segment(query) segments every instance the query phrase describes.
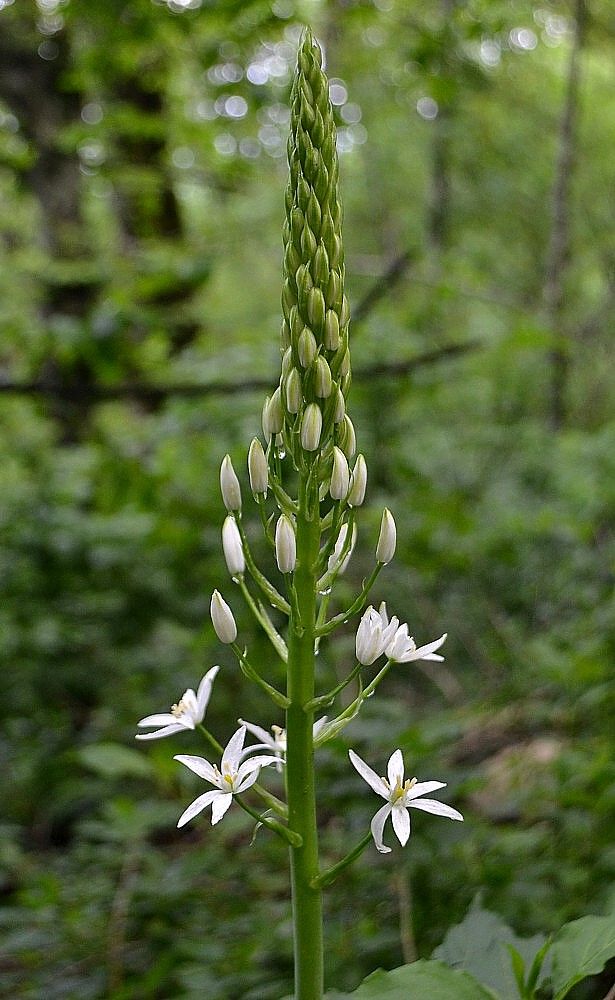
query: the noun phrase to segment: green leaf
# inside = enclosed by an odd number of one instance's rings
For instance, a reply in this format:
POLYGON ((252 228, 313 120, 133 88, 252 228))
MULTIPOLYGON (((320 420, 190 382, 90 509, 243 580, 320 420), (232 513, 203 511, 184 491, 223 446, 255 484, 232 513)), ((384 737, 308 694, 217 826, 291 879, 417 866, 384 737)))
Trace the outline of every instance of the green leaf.
POLYGON ((519 1000, 519 991, 509 948, 514 948, 525 968, 531 965, 536 954, 545 941, 544 936, 539 935, 526 939, 518 938, 510 928, 496 915, 474 905, 461 923, 449 931, 443 943, 434 952, 434 957, 441 960, 454 969, 468 971, 494 990, 502 1000, 519 1000))
POLYGON ((131 777, 148 777, 152 775, 153 767, 150 760, 143 754, 134 749, 116 743, 106 742, 86 746, 77 751, 77 758, 82 765, 106 778, 131 777))
POLYGON ((551 951, 553 964, 552 971, 552 987, 556 1000, 561 1000, 575 984, 588 976, 596 974, 602 971, 607 961, 615 956, 615 913, 603 917, 595 916, 586 916, 564 925, 555 937, 551 951))
POLYGON ((326 993, 325 1000, 395 1000, 409 1000, 409 997, 428 998, 432 1000, 497 1000, 497 995, 482 985, 468 973, 455 971, 438 961, 419 961, 388 972, 379 970, 372 974, 351 994, 339 993, 335 991, 326 993))

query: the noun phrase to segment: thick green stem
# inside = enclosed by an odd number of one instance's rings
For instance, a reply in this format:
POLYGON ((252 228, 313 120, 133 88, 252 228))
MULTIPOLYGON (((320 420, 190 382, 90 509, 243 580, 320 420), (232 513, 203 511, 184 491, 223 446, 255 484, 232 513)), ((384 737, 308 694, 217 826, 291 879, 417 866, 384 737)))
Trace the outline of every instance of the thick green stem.
POLYGON ((301 478, 300 507, 296 522, 297 564, 294 579, 297 612, 300 616, 300 626, 295 619, 295 608, 291 612, 288 665, 288 689, 286 774, 290 828, 302 837, 302 845, 290 849, 295 961, 295 1000, 320 1000, 323 994, 323 950, 321 889, 313 884, 319 873, 312 730, 314 713, 303 708, 314 697, 314 639, 316 612, 316 577, 320 535, 317 487, 308 490, 306 475, 301 478))

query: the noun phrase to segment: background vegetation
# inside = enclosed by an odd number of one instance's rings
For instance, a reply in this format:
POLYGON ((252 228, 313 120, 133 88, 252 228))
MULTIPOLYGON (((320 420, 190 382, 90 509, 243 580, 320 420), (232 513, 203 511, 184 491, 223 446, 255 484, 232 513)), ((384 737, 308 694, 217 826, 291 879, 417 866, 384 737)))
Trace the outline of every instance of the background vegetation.
MULTIPOLYGON (((276 380, 288 83, 301 23, 310 20, 325 48, 338 120, 349 290, 354 312, 352 413, 370 468, 370 509, 346 580, 354 590, 370 564, 382 504, 397 513, 401 548, 377 590, 423 642, 447 629, 446 664, 400 667, 345 735, 374 765, 399 744, 417 775, 444 779, 465 826, 416 820, 409 848, 386 858, 369 851, 328 899, 328 983, 350 990, 373 968, 429 956, 477 894, 522 936, 554 930, 565 920, 613 909, 615 782, 614 726, 615 372, 612 364, 615 9, 609 0, 135 0, 0 0, 0 616, 3 684, 2 991, 8 998, 276 1000, 292 988, 285 849, 262 832, 250 849, 251 831, 239 809, 214 833, 205 819, 178 834, 174 822, 195 788, 171 759, 172 752, 198 752, 188 738, 134 747, 135 720, 170 704, 216 660, 222 664, 208 720, 223 743, 239 715, 270 725, 270 706, 245 687, 208 623, 209 594, 227 577, 220 551, 219 459, 229 450, 241 469, 266 387, 276 380)), ((327 856, 338 858, 343 838, 362 832, 374 806, 347 764, 345 739, 323 751, 322 839, 327 856)), ((322 682, 348 669, 351 631, 322 650, 322 682)), ((574 996, 602 998, 614 978, 605 973, 574 996)), ((241 636, 261 642, 244 617, 241 636)))

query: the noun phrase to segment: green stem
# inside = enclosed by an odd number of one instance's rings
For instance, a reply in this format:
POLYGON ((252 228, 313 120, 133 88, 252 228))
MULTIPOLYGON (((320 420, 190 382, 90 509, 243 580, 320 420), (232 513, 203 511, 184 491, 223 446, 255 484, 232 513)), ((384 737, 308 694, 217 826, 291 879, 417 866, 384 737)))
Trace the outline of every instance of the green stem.
POLYGON ((242 672, 247 678, 255 683, 270 696, 277 706, 284 709, 287 708, 289 703, 288 698, 262 678, 255 669, 249 662, 237 643, 232 643, 231 646, 237 657, 242 672))
POLYGON ((338 694, 360 673, 363 665, 358 661, 352 671, 336 686, 324 695, 315 698, 305 706, 305 710, 317 711, 330 705, 338 694))
POLYGON ((340 625, 344 624, 356 613, 362 609, 369 592, 381 570, 384 564, 378 562, 366 582, 364 583, 360 594, 346 610, 335 616, 318 628, 317 637, 327 635, 340 625))
POLYGON ((257 567, 252 556, 249 546, 247 537, 240 517, 236 517, 236 522, 240 534, 245 561, 251 576, 263 592, 273 606, 288 615, 290 610, 288 603, 284 598, 257 567))
POLYGON ((359 842, 342 860, 326 871, 322 873, 313 880, 313 884, 322 888, 332 884, 346 867, 359 857, 370 843, 372 839, 372 835, 370 830, 359 842))
POLYGON ((283 662, 286 662, 288 653, 286 645, 283 639, 278 633, 265 610, 260 603, 257 604, 252 597, 245 583, 243 577, 238 577, 237 581, 243 596, 248 606, 268 637, 273 646, 283 662))
POLYGON ((298 848, 301 844, 302 840, 301 835, 285 826, 276 820, 261 814, 246 803, 240 795, 235 794, 234 798, 243 810, 261 824, 274 832, 293 847, 298 848))
POLYGON ((289 824, 302 838, 302 847, 290 847, 295 963, 295 1000, 321 1000, 323 993, 323 959, 322 904, 320 887, 313 884, 319 873, 312 729, 314 717, 312 712, 303 708, 314 697, 314 651, 316 608, 316 578, 320 536, 320 526, 317 484, 308 489, 309 471, 301 475, 299 510, 296 523, 297 565, 294 576, 297 612, 300 616, 300 626, 295 619, 295 608, 291 612, 289 639, 288 676, 287 742, 286 767, 289 824))

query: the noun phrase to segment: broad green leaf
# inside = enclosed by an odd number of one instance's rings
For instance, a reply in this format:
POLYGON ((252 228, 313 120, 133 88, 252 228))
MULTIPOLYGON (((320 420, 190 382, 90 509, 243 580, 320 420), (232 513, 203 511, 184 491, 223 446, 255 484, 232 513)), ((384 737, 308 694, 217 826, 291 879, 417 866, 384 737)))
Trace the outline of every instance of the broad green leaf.
POLYGON ((147 756, 134 749, 110 742, 87 745, 76 752, 81 764, 104 777, 110 778, 127 777, 144 777, 151 776, 153 769, 152 765, 147 756))
POLYGON ((411 997, 424 998, 431 1000, 495 1000, 498 996, 466 972, 455 971, 438 961, 420 961, 387 972, 379 970, 372 974, 351 994, 332 992, 326 994, 325 1000, 396 1000, 407 1000, 411 997))
POLYGON ((502 1000, 518 1000, 519 993, 509 946, 514 947, 526 969, 530 967, 536 954, 544 942, 544 937, 539 935, 526 939, 518 938, 514 933, 497 915, 474 906, 469 911, 462 923, 451 929, 441 945, 432 954, 455 970, 467 970, 494 990, 502 1000))
POLYGON ((615 956, 615 913, 603 917, 595 916, 586 916, 564 925, 554 938, 552 949, 552 987, 556 1000, 561 1000, 575 984, 588 976, 601 972, 607 961, 615 956))

